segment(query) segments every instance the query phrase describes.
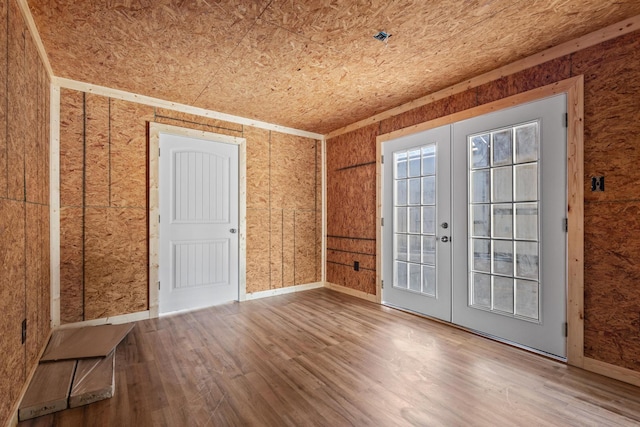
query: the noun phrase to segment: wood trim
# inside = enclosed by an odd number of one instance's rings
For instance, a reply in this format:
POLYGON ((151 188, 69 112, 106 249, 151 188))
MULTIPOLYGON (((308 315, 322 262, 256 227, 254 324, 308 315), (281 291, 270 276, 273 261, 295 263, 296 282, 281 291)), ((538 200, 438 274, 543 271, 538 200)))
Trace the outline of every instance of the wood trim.
POLYGON ((567 278, 568 282, 567 299, 567 320, 568 324, 567 351, 567 357, 568 363, 575 366, 582 367, 584 362, 584 229, 584 76, 578 76, 567 92, 568 118, 567 153, 567 207, 568 213, 567 222, 568 226, 567 247, 567 278))
POLYGON ((50 79, 54 77, 53 71, 41 38, 34 20, 26 0, 16 0, 30 33, 37 48, 40 57, 50 79))
POLYGON ((53 77, 52 82, 61 87, 108 97, 172 110, 225 121, 298 136, 314 139, 321 140, 323 135, 316 133, 291 128, 265 122, 242 117, 178 103, 120 90, 58 77, 53 77))
POLYGON ((594 32, 545 50, 541 52, 488 72, 433 93, 419 98, 352 124, 333 131, 326 135, 327 139, 338 136, 403 113, 478 86, 535 66, 559 57, 567 55, 640 29, 640 14, 594 32))
POLYGON ((627 383, 640 387, 640 372, 625 368, 603 362, 592 358, 584 357, 584 369, 589 371, 627 383))
POLYGON ((382 179, 382 142, 378 136, 376 139, 376 274, 375 278, 376 286, 376 302, 382 303, 382 294, 383 266, 382 237, 383 233, 382 220, 383 184, 382 179))
POLYGON ((59 326, 61 322, 60 315, 60 231, 60 121, 60 88, 51 83, 50 88, 50 166, 49 174, 50 186, 50 283, 51 301, 50 299, 51 325, 52 328, 59 326))
POLYGON ((382 273, 381 244, 381 228, 380 224, 382 192, 380 156, 384 142, 401 137, 518 105, 562 93, 567 93, 568 119, 567 144, 568 227, 567 246, 568 263, 567 268, 567 320, 568 324, 567 353, 567 364, 579 367, 583 367, 584 339, 583 308, 584 304, 584 233, 583 216, 584 208, 583 165, 584 83, 584 76, 578 76, 463 111, 386 134, 380 135, 376 138, 377 166, 377 217, 378 223, 376 235, 378 239, 376 260, 377 270, 377 289, 380 290, 382 273))
POLYGON ((150 310, 119 315, 96 319, 65 324, 59 326, 56 330, 75 328, 90 326, 96 326, 110 324, 121 324, 135 322, 150 319, 150 310))
POLYGON ((321 235, 321 281, 322 283, 326 282, 327 237, 327 173, 326 150, 326 140, 323 136, 321 140, 321 177, 322 181, 321 186, 321 198, 322 218, 321 222, 322 226, 321 235))
POLYGON ((245 300, 247 301, 269 297, 304 291, 324 287, 323 281, 313 283, 291 286, 286 287, 255 292, 251 293, 247 293, 245 300))
POLYGON ((365 292, 346 287, 336 284, 328 282, 325 282, 323 287, 349 295, 353 296, 369 301, 373 302, 377 302, 378 296, 376 295, 369 294, 365 292))
POLYGON ((239 265, 239 292, 238 297, 241 302, 246 296, 246 138, 236 137, 170 125, 151 122, 149 126, 149 196, 148 201, 149 223, 149 286, 148 290, 150 318, 159 317, 159 291, 157 286, 159 279, 159 225, 157 220, 159 213, 159 138, 161 132, 188 137, 235 144, 239 146, 239 265))

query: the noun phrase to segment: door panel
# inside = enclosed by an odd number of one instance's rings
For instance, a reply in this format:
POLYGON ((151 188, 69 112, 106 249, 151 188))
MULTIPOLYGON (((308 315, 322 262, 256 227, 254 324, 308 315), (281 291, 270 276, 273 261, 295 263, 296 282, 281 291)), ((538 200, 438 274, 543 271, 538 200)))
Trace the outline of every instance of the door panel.
POLYGON ((453 127, 453 179, 456 234, 453 243, 454 256, 452 321, 459 325, 561 357, 566 356, 566 339, 564 335, 564 324, 566 317, 566 234, 563 229, 563 222, 566 217, 566 129, 563 123, 566 107, 565 94, 456 123, 453 127))
POLYGON ((566 213, 566 95, 562 94, 383 143, 384 152, 382 201, 385 224, 382 232, 383 302, 451 322, 482 333, 561 357, 566 357, 566 234, 563 228, 566 213), (433 173, 418 165, 424 158, 424 151, 432 150, 433 173))
POLYGON ((161 156, 160 161, 160 255, 160 312, 164 313, 179 310, 199 308, 233 300, 238 298, 238 181, 238 147, 234 144, 202 140, 175 135, 160 133, 161 156))
POLYGON ((383 248, 385 290, 383 294, 384 302, 444 320, 450 321, 451 297, 451 249, 448 241, 450 216, 450 127, 442 127, 388 142, 384 146, 384 178, 384 216, 386 223, 383 240, 391 243, 383 248))

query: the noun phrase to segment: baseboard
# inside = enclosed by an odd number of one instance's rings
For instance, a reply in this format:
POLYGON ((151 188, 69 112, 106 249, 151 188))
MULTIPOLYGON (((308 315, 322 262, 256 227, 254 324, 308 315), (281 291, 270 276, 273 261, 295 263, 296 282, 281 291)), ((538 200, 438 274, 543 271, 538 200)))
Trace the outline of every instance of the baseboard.
POLYGON ((143 320, 150 319, 150 311, 146 311, 138 312, 96 319, 60 325, 57 329, 78 328, 76 327, 95 326, 109 324, 117 324, 128 323, 143 320))
POLYGON ((585 357, 584 362, 583 369, 608 377, 640 387, 640 372, 621 367, 593 359, 585 357))
POLYGON ((13 407, 6 425, 8 427, 13 427, 17 426, 18 422, 18 413, 20 404, 24 396, 33 377, 38 366, 40 360, 48 344, 52 334, 53 333, 53 329, 49 331, 48 336, 38 354, 37 360, 35 364, 33 365, 29 371, 18 398, 13 407))
POLYGON ((321 282, 314 282, 316 283, 305 284, 274 289, 249 293, 247 293, 245 297, 245 301, 253 300, 263 298, 280 295, 297 292, 313 289, 320 288, 325 285, 321 282))
POLYGON ((329 289, 333 290, 353 296, 372 302, 378 302, 376 295, 371 294, 361 291, 353 289, 340 285, 334 284, 329 282, 325 282, 325 287, 329 289))

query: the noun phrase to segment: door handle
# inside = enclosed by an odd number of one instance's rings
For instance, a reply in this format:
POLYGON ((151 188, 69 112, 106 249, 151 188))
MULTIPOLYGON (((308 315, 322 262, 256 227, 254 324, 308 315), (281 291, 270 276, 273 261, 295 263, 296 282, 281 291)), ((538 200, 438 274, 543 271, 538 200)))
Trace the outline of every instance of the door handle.
POLYGON ((439 238, 440 241, 444 243, 451 241, 449 240, 451 239, 447 236, 443 236, 439 238))
POLYGON ((233 234, 237 233, 237 229, 233 228, 232 228, 228 231, 231 231, 229 232, 233 234))

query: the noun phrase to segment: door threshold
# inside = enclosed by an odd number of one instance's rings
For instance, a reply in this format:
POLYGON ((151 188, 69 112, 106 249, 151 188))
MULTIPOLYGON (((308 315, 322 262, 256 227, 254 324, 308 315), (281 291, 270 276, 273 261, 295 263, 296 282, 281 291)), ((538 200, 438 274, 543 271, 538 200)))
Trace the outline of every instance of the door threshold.
POLYGON ((400 311, 430 320, 482 337, 513 347, 521 349, 531 353, 533 353, 558 362, 567 363, 567 358, 559 356, 536 349, 489 334, 479 331, 461 326, 454 323, 411 310, 407 309, 384 302, 382 302, 381 305, 400 311))

